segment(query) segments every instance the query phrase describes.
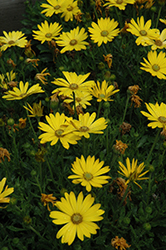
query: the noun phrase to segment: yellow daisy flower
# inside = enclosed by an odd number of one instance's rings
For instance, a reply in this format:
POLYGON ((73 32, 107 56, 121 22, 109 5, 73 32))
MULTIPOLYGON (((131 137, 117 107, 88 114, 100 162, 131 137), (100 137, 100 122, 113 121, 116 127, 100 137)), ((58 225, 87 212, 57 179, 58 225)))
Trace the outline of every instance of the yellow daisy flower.
POLYGON ((90 115, 88 111, 87 113, 83 114, 79 114, 79 120, 73 120, 75 119, 70 120, 70 122, 76 130, 72 133, 77 134, 80 136, 85 136, 83 137, 88 138, 91 136, 88 134, 92 133, 97 134, 103 134, 103 130, 107 127, 107 123, 104 117, 97 119, 94 123, 94 121, 96 117, 96 113, 94 112, 90 115))
MULTIPOLYGON (((78 92, 75 92, 75 103, 76 107, 80 105, 85 109, 86 109, 86 105, 92 105, 88 102, 91 100, 92 100, 92 95, 90 93, 82 91, 78 92)), ((69 98, 70 99, 65 99, 64 102, 66 103, 70 103, 74 101, 73 96, 74 95, 70 95, 69 98)))
POLYGON ((113 99, 110 99, 110 96, 114 95, 115 93, 119 92, 119 89, 115 90, 115 87, 112 85, 108 86, 108 83, 104 80, 101 85, 100 87, 100 83, 101 82, 97 81, 97 85, 92 86, 92 89, 90 91, 91 94, 97 98, 97 102, 101 102, 102 100, 107 101, 113 101, 113 99))
POLYGON ((57 39, 57 37, 62 29, 62 25, 58 25, 60 24, 56 22, 48 24, 48 21, 47 23, 46 19, 44 23, 41 23, 41 26, 39 25, 36 26, 38 27, 39 31, 37 31, 33 30, 33 32, 37 35, 33 35, 35 40, 41 41, 41 44, 45 42, 46 41, 51 41, 53 39, 57 39))
POLYGON ((126 5, 129 4, 134 4, 135 2, 135 0, 105 0, 109 2, 103 5, 105 6, 109 6, 110 7, 114 6, 119 8, 121 10, 125 10, 126 5))
POLYGON ((81 13, 81 11, 78 7, 77 5, 77 1, 69 0, 67 1, 66 2, 66 3, 62 10, 63 14, 62 13, 61 17, 64 17, 66 22, 70 21, 69 20, 73 21, 73 14, 74 16, 77 15, 79 13, 81 13))
POLYGON ((6 75, 2 74, 0 74, 0 87, 7 89, 8 89, 8 87, 7 83, 8 83, 12 81, 16 78, 16 73, 13 73, 13 70, 9 71, 11 72, 6 72, 6 75))
POLYGON ((36 84, 29 88, 31 89, 28 90, 29 83, 27 81, 25 84, 21 81, 20 80, 19 87, 20 88, 14 87, 12 91, 5 92, 6 95, 2 96, 2 98, 4 98, 8 100, 19 100, 24 98, 28 96, 33 94, 42 93, 44 92, 39 85, 40 84, 36 84))
POLYGON ((62 78, 58 78, 53 81, 52 83, 59 86, 63 86, 59 88, 57 88, 51 93, 55 93, 59 91, 60 91, 59 95, 63 95, 68 96, 72 95, 73 91, 75 93, 82 91, 85 91, 94 84, 94 81, 84 81, 87 79, 90 74, 91 73, 88 73, 84 75, 78 75, 74 72, 70 72, 65 71, 61 72, 63 73, 67 80, 67 81, 62 78))
POLYGON ((29 107, 29 108, 25 106, 22 106, 32 114, 27 116, 32 117, 42 117, 43 116, 43 112, 44 106, 41 106, 41 102, 40 100, 39 104, 35 103, 33 103, 33 108, 27 103, 29 107))
POLYGON ((138 160, 136 160, 133 158, 132 162, 130 165, 130 161, 128 157, 127 157, 126 161, 126 165, 127 167, 124 166, 120 161, 118 162, 120 166, 119 167, 122 172, 118 171, 118 173, 119 173, 129 179, 125 182, 126 185, 130 182, 132 181, 138 186, 142 189, 142 187, 135 181, 139 180, 143 180, 150 179, 147 177, 143 177, 142 179, 142 175, 143 176, 148 172, 150 171, 148 170, 141 174, 141 173, 145 167, 144 162, 142 163, 138 166, 137 164, 138 160))
POLYGON ((161 34, 159 33, 158 37, 154 40, 152 40, 151 46, 152 44, 151 49, 153 50, 166 48, 166 29, 164 29, 161 33, 161 34))
POLYGON ((28 40, 25 39, 27 38, 22 36, 26 35, 20 31, 13 31, 8 33, 5 31, 3 31, 4 36, 0 36, 0 42, 2 45, 0 49, 2 50, 0 51, 4 51, 8 48, 13 46, 17 46, 23 48, 25 47, 28 41, 28 40))
POLYGON ((99 221, 103 219, 102 215, 105 211, 101 209, 100 210, 101 204, 96 204, 92 206, 93 202, 94 204, 94 199, 90 194, 85 197, 85 200, 82 192, 80 192, 77 198, 73 192, 69 194, 65 192, 65 197, 61 197, 61 201, 57 201, 55 205, 61 211, 53 211, 50 213, 50 217, 53 218, 53 223, 57 225, 64 224, 65 224, 58 232, 56 236, 58 239, 62 236, 61 241, 63 243, 68 243, 68 245, 72 245, 77 233, 77 237, 82 241, 84 240, 84 236, 90 238, 91 234, 95 234, 97 233, 96 229, 100 229, 97 224, 92 221, 99 221))
POLYGON ((41 12, 43 14, 44 12, 46 17, 50 17, 54 14, 62 13, 62 10, 65 4, 65 1, 63 0, 47 0, 47 1, 49 4, 42 3, 44 4, 40 5, 42 8, 46 8, 41 12))
POLYGON ((104 161, 99 162, 99 159, 95 160, 95 157, 88 156, 86 160, 86 162, 84 158, 82 154, 81 159, 80 159, 76 157, 76 160, 72 165, 73 168, 71 170, 76 174, 68 176, 69 179, 76 179, 72 181, 75 184, 81 183, 82 186, 85 186, 87 191, 90 192, 92 188, 91 186, 101 188, 103 183, 104 184, 108 183, 108 181, 106 180, 111 178, 111 177, 103 175, 104 174, 110 171, 109 166, 103 167, 104 163, 104 161))
POLYGON ((72 30, 69 31, 71 32, 62 32, 62 33, 57 39, 56 43, 60 46, 65 47, 59 52, 63 53, 67 51, 71 51, 73 50, 80 51, 82 49, 86 50, 86 46, 84 46, 90 44, 84 40, 88 37, 87 32, 85 32, 85 28, 81 28, 80 31, 78 26, 72 30))
POLYGON ((77 144, 77 140, 81 139, 80 138, 80 137, 72 133, 74 129, 73 128, 72 126, 67 123, 66 122, 66 118, 64 114, 59 114, 58 111, 55 115, 51 114, 48 116, 46 116, 46 121, 47 119, 48 124, 42 123, 44 122, 39 122, 39 129, 40 129, 46 133, 40 135, 39 138, 40 139, 41 139, 40 143, 45 143, 51 141, 51 146, 54 145, 60 140, 64 148, 69 149, 69 143, 72 144, 77 144))
POLYGON ((166 25, 166 19, 160 19, 158 20, 166 25))
POLYGON ((146 46, 150 44, 150 39, 154 39, 158 37, 158 34, 159 30, 157 29, 150 29, 151 25, 151 19, 144 23, 144 18, 143 16, 139 17, 141 18, 137 17, 137 24, 133 18, 131 20, 129 24, 128 22, 129 29, 128 27, 127 31, 138 37, 135 42, 136 42, 137 46, 138 45, 142 44, 140 45, 146 46))
POLYGON ((113 19, 109 20, 111 19, 109 17, 104 19, 102 18, 98 19, 97 22, 99 24, 97 24, 94 22, 92 22, 92 28, 90 27, 88 27, 89 32, 93 34, 90 34, 92 40, 94 40, 94 43, 98 43, 98 46, 102 46, 101 45, 104 41, 105 45, 107 42, 111 42, 114 38, 114 37, 118 35, 119 31, 119 28, 116 29, 117 25, 118 27, 118 22, 113 19))
POLYGON ((152 76, 156 76, 160 79, 166 79, 166 60, 165 53, 161 51, 157 56, 157 51, 150 51, 147 56, 148 58, 148 60, 147 60, 144 58, 143 58, 145 63, 144 63, 141 62, 141 65, 144 66, 139 68, 141 69, 150 73, 151 73, 152 76))
POLYGON ((145 103, 147 110, 148 108, 149 113, 142 111, 141 112, 142 114, 148 118, 148 120, 149 120, 153 121, 148 124, 149 127, 152 127, 152 129, 157 128, 155 127, 161 128, 165 128, 166 130, 166 104, 162 102, 159 106, 158 101, 155 105, 151 103, 147 104, 148 103, 145 103))
MULTIPOLYGON (((14 188, 12 187, 13 188, 8 188, 8 186, 5 187, 4 192, 3 189, 4 187, 6 182, 6 178, 3 178, 0 182, 0 203, 8 203, 10 202, 10 198, 9 197, 5 197, 7 196, 14 192, 14 188)), ((0 208, 4 208, 2 207, 0 207, 0 208)))

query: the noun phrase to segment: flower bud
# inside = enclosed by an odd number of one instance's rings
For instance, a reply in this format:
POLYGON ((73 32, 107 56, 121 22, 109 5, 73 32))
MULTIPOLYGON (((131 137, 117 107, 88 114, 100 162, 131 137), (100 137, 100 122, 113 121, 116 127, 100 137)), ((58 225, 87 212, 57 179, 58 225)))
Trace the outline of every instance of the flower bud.
POLYGON ((145 223, 144 222, 143 227, 146 231, 150 231, 151 230, 151 226, 150 223, 145 223))
POLYGON ((13 126, 15 122, 13 118, 9 118, 7 121, 7 123, 9 126, 13 126))
POLYGON ((152 208, 149 206, 145 208, 145 210, 147 214, 151 214, 152 212, 152 208))
POLYGON ((98 65, 98 69, 101 70, 103 70, 105 68, 105 64, 102 62, 101 61, 98 65))
POLYGON ((116 79, 116 75, 115 74, 111 74, 110 79, 111 80, 115 80, 116 79))
POLYGON ((155 171, 155 169, 153 165, 149 165, 148 167, 150 173, 151 171, 151 173, 155 171))
POLYGON ((130 223, 130 218, 128 217, 124 217, 123 220, 124 224, 129 225, 130 223))

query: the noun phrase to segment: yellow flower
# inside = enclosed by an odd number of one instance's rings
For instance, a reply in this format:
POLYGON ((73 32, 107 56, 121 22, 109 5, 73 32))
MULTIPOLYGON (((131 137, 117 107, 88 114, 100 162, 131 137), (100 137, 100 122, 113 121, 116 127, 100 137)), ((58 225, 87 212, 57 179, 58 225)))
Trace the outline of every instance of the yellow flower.
POLYGON ((101 209, 99 209, 101 205, 102 204, 96 204, 92 206, 94 199, 90 194, 85 197, 85 200, 82 192, 80 192, 77 198, 73 192, 69 194, 65 192, 65 198, 61 197, 61 201, 57 201, 56 204, 57 208, 61 211, 53 211, 50 213, 50 217, 53 218, 53 223, 57 225, 64 224, 65 224, 58 232, 56 236, 58 239, 62 236, 61 241, 63 243, 68 243, 68 245, 72 245, 77 233, 77 237, 82 241, 84 240, 84 235, 89 238, 91 237, 91 234, 95 234, 97 233, 96 229, 100 229, 97 224, 92 221, 99 221, 103 219, 102 215, 105 211, 101 209))
POLYGON ((127 241, 122 237, 120 238, 117 236, 111 240, 111 245, 117 249, 122 250, 126 250, 126 248, 130 248, 131 245, 129 245, 125 242, 127 241))
POLYGON ((140 45, 146 46, 150 44, 151 43, 150 39, 154 39, 158 37, 158 34, 159 30, 157 29, 150 29, 151 25, 151 19, 144 23, 144 17, 142 16, 141 15, 140 20, 138 16, 137 19, 137 24, 133 18, 131 20, 129 24, 128 22, 129 28, 128 27, 127 31, 138 37, 135 42, 136 42, 137 46, 138 45, 142 44, 140 45))
POLYGON ((6 95, 2 96, 2 98, 4 98, 8 100, 19 100, 24 98, 28 96, 33 94, 42 93, 44 92, 39 85, 40 84, 36 84, 29 88, 31 89, 28 90, 29 83, 27 82, 24 84, 21 80, 19 84, 20 89, 16 87, 14 87, 12 91, 5 92, 6 95))
POLYGON ((104 80, 101 85, 101 87, 99 81, 97 81, 97 85, 92 86, 92 89, 90 91, 91 94, 97 98, 97 102, 101 102, 102 100, 107 101, 113 101, 113 99, 110 99, 110 96, 114 95, 115 93, 119 92, 119 89, 115 90, 115 87, 112 85, 111 84, 108 88, 108 83, 104 80))
POLYGON ((49 116, 46 116, 46 121, 47 119, 48 124, 42 123, 44 122, 39 122, 39 129, 40 129, 46 133, 40 135, 39 138, 40 139, 41 139, 40 143, 45 143, 51 141, 51 146, 55 144, 60 140, 64 148, 69 149, 69 143, 72 144, 77 144, 77 140, 81 139, 80 138, 79 136, 73 134, 73 127, 67 123, 66 122, 66 118, 64 114, 62 113, 61 115, 57 112, 54 117, 53 113, 52 115, 51 113, 49 118, 49 116))
POLYGON ((55 93, 59 91, 60 91, 59 95, 63 95, 62 94, 66 96, 70 96, 73 92, 76 93, 81 91, 85 91, 94 84, 94 81, 85 81, 88 77, 91 74, 89 73, 88 73, 84 75, 78 75, 74 72, 62 71, 67 80, 67 81, 62 78, 58 78, 53 81, 52 83, 59 86, 63 86, 59 88, 57 88, 51 93, 55 93))
POLYGON ((41 73, 37 73, 35 77, 36 80, 40 80, 45 86, 47 84, 45 76, 50 75, 50 73, 46 72, 48 73, 44 73, 47 69, 46 67, 41 73))
POLYGON ((149 178, 147 177, 143 177, 142 179, 142 175, 143 176, 148 172, 150 171, 148 170, 141 174, 141 173, 145 167, 144 162, 142 163, 138 166, 137 165, 138 160, 136 160, 133 158, 132 162, 130 165, 130 161, 128 157, 127 157, 126 161, 126 165, 127 167, 124 166, 120 161, 118 162, 120 166, 119 167, 122 172, 118 171, 118 173, 119 173, 129 179, 125 182, 125 186, 126 185, 130 182, 132 181, 138 186, 142 189, 142 187, 135 181, 140 180, 145 180, 149 178))
POLYGON ((3 160, 4 161, 5 160, 4 157, 7 157, 8 161, 8 163, 11 159, 10 158, 10 154, 7 149, 0 147, 0 164, 2 161, 3 160), (1 160, 1 159, 2 159, 2 160, 1 160))
POLYGON ((102 46, 101 45, 104 41, 105 45, 107 42, 111 42, 114 38, 114 37, 118 35, 119 31, 119 28, 116 29, 117 25, 118 27, 118 22, 113 19, 109 20, 111 19, 109 17, 104 19, 102 18, 101 18, 97 20, 98 24, 97 24, 94 22, 92 22, 92 28, 90 27, 88 27, 89 32, 93 34, 90 34, 92 40, 94 40, 94 43, 98 43, 98 46, 102 46))
POLYGON ((40 31, 37 31, 33 30, 33 32, 37 35, 33 35, 34 37, 34 39, 41 41, 41 44, 45 42, 46 41, 51 41, 53 39, 57 39, 57 37, 62 29, 62 25, 58 25, 60 24, 56 22, 48 24, 48 21, 47 23, 46 19, 44 23, 41 23, 41 25, 42 26, 38 25, 37 26, 39 30, 40 31))
POLYGON ((160 21, 161 22, 165 24, 166 26, 166 19, 159 19, 160 21))
POLYGON ((88 134, 92 133, 97 134, 103 134, 103 131, 100 130, 104 130, 107 126, 107 123, 104 117, 97 119, 94 123, 94 121, 96 117, 96 113, 94 112, 90 115, 88 111, 87 113, 83 114, 79 114, 79 120, 70 119, 70 122, 76 130, 76 131, 72 132, 81 136, 85 136, 83 137, 88 138, 91 136, 88 134))
POLYGON ((92 186, 102 188, 102 184, 105 184, 109 182, 106 179, 112 178, 111 177, 103 175, 104 174, 110 171, 109 166, 103 167, 104 161, 99 162, 99 159, 95 160, 95 157, 88 156, 86 160, 86 162, 84 158, 82 154, 81 159, 80 159, 76 157, 76 160, 72 165, 73 168, 71 170, 76 174, 68 176, 69 179, 76 179, 72 181, 75 184, 81 183, 82 186, 85 186, 87 191, 90 192, 92 188, 90 187, 92 186))
POLYGON ((142 114, 148 118, 148 120, 153 121, 148 124, 149 127, 152 127, 152 129, 157 128, 155 127, 161 128, 165 128, 166 130, 166 104, 162 102, 159 106, 158 101, 155 105, 151 103, 147 104, 148 103, 145 103, 147 110, 148 108, 149 113, 142 111, 141 112, 142 114))
MULTIPOLYGON (((9 197, 5 197, 7 196, 14 192, 14 188, 8 188, 8 187, 7 185, 2 193, 2 191, 4 187, 6 182, 6 178, 3 178, 0 182, 0 203, 8 203, 10 202, 10 198, 9 197)), ((4 208, 2 207, 0 207, 0 208, 4 208)))
POLYGON ((29 108, 25 106, 22 106, 32 114, 27 116, 32 117, 39 117, 43 116, 43 111, 44 107, 45 106, 41 107, 41 102, 40 100, 39 104, 35 103, 33 103, 33 108, 27 103, 29 107, 29 108))
POLYGON ((57 39, 57 44, 60 46, 65 47, 59 52, 63 53, 67 51, 71 51, 73 50, 80 51, 82 49, 86 50, 86 46, 84 46, 90 44, 84 40, 88 37, 87 32, 85 32, 85 28, 81 28, 80 31, 78 26, 72 30, 69 31, 71 32, 62 32, 62 33, 57 39))
POLYGON ((16 74, 12 72, 14 71, 12 69, 10 72, 6 72, 6 75, 2 74, 0 74, 0 87, 7 89, 8 89, 8 85, 7 84, 12 81, 16 78, 16 74))
POLYGON ((166 79, 166 60, 165 53, 161 51, 158 55, 156 51, 150 51, 147 56, 149 61, 148 61, 144 58, 143 58, 145 63, 144 63, 141 62, 141 65, 144 66, 139 68, 141 69, 150 73, 151 73, 152 76, 156 76, 160 79, 166 79))
POLYGON ((2 45, 0 49, 2 50, 0 51, 4 51, 8 48, 13 46, 17 46, 23 48, 24 48, 28 41, 27 42, 26 37, 23 37, 24 35, 25 34, 20 31, 13 31, 8 33, 5 31, 3 31, 4 37, 2 36, 0 36, 0 42, 2 45))
POLYGON ((53 194, 49 194, 47 195, 43 193, 41 193, 42 198, 41 196, 41 202, 44 203, 44 206, 48 205, 47 206, 48 211, 51 211, 49 207, 49 202, 52 203, 53 206, 55 206, 56 200, 55 202, 56 198, 57 197, 53 197, 53 194))
POLYGON ((121 10, 125 10, 126 5, 129 4, 134 4, 135 2, 135 0, 105 0, 109 2, 103 5, 105 6, 109 6, 110 7, 114 6, 119 8, 121 10))
POLYGON ((62 10, 65 4, 65 1, 63 0, 48 0, 46 1, 50 4, 45 4, 44 2, 41 6, 42 8, 46 8, 41 12, 42 14, 45 13, 45 16, 48 17, 48 16, 50 17, 54 14, 62 13, 62 10))
POLYGON ((153 39, 151 45, 152 45, 151 49, 154 50, 158 49, 156 48, 161 49, 166 48, 166 29, 164 29, 154 41, 153 39))
POLYGON ((78 7, 77 5, 77 1, 69 0, 65 2, 67 3, 64 5, 62 10, 63 14, 62 13, 61 17, 64 17, 66 22, 70 21, 69 20, 73 21, 73 14, 74 16, 77 15, 79 13, 81 13, 81 11, 78 7))
MULTIPOLYGON (((78 92, 75 92, 75 103, 76 107, 80 105, 85 109, 86 109, 86 105, 91 105, 88 101, 92 100, 92 95, 90 93, 82 91, 78 92)), ((73 99, 73 95, 71 95, 70 94, 69 99, 65 99, 64 102, 66 103, 70 103, 74 101, 73 99)))

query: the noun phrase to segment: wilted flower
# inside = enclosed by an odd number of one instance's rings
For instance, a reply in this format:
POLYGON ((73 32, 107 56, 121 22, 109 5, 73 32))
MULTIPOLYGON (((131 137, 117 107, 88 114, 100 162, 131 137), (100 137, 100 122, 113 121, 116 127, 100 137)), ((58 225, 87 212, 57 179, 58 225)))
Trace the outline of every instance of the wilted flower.
POLYGON ((122 154, 124 154, 126 149, 128 148, 127 144, 123 143, 120 139, 119 141, 117 140, 116 139, 116 144, 113 146, 116 150, 122 154))
POLYGON ((132 126, 128 123, 124 122, 120 125, 119 130, 121 131, 122 135, 123 135, 130 131, 130 130, 132 126))
POLYGON ((1 164, 2 160, 4 161, 5 160, 4 157, 7 157, 8 161, 8 163, 11 159, 10 158, 10 154, 7 149, 1 147, 0 150, 0 162, 1 164))
POLYGON ((45 77, 46 76, 51 74, 47 72, 48 73, 44 73, 47 69, 46 67, 41 73, 37 73, 35 76, 36 81, 37 80, 40 80, 44 85, 48 84, 45 77))
POLYGON ((48 205, 47 206, 48 211, 51 211, 49 207, 49 202, 52 203, 53 206, 55 206, 56 200, 55 202, 56 198, 57 197, 53 197, 53 194, 47 194, 49 195, 41 193, 42 198, 41 196, 41 202, 44 203, 44 206, 48 205))
POLYGON ((125 239, 122 237, 120 238, 117 236, 111 240, 111 245, 117 249, 122 250, 126 250, 126 248, 130 248, 128 247, 132 246, 127 244, 125 239))
POLYGON ((109 68, 111 68, 112 64, 112 58, 113 58, 112 54, 108 54, 106 55, 107 56, 103 55, 104 59, 104 61, 106 61, 108 65, 109 68))
POLYGON ((20 118, 19 121, 19 125, 18 125, 20 129, 24 129, 26 126, 26 122, 27 118, 23 119, 24 118, 20 118))

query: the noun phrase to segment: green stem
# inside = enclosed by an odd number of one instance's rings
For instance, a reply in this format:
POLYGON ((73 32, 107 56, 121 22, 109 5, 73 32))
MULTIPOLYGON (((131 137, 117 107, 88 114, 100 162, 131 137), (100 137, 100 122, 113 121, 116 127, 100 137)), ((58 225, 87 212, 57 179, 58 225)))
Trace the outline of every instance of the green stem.
POLYGON ((48 167, 51 177, 51 178, 54 184, 54 179, 52 170, 50 165, 48 159, 46 159, 46 164, 47 162, 48 167))
POLYGON ((73 90, 72 94, 73 92, 73 96, 74 106, 74 118, 77 119, 77 115, 76 106, 75 94, 73 90))
POLYGON ((156 23, 156 29, 158 26, 158 24, 161 12, 162 7, 162 5, 159 9, 156 23))
POLYGON ((42 187, 42 163, 40 161, 39 165, 40 171, 40 181, 42 187))
POLYGON ((122 206, 124 201, 127 196, 130 186, 130 183, 129 183, 124 194, 119 207, 120 209, 121 207, 122 206))
POLYGON ((129 94, 127 97, 125 109, 122 120, 121 124, 122 123, 124 122, 127 110, 130 97, 129 94))
POLYGON ((98 108, 97 117, 98 119, 99 117, 100 112, 102 105, 102 100, 99 104, 98 108))
POLYGON ((123 28, 121 16, 121 12, 118 12, 117 7, 114 7, 115 9, 116 14, 120 25, 120 28, 123 28))
POLYGON ((150 197, 151 187, 151 181, 152 173, 150 173, 149 177, 148 190, 147 204, 148 206, 150 197))
MULTIPOLYGON (((35 139, 35 141, 38 141, 38 139, 33 127, 32 122, 31 124, 31 120, 28 113, 28 111, 26 108, 26 112, 28 119, 31 129, 33 132, 35 139)), ((26 101, 25 103, 24 101, 24 105, 27 107, 26 101)))
POLYGON ((106 150, 108 156, 109 150, 108 138, 108 134, 109 126, 107 126, 106 131, 106 150))
POLYGON ((82 139, 83 147, 83 151, 82 149, 84 158, 86 157, 86 146, 85 137, 83 135, 82 139))
POLYGON ((43 238, 38 231, 37 231, 31 226, 28 227, 41 238, 43 239, 43 238))
POLYGON ((42 190, 39 182, 38 177, 35 177, 37 184, 38 188, 39 186, 40 193, 42 193, 42 190))
POLYGON ((147 164, 151 155, 153 150, 155 146, 159 136, 160 131, 159 129, 156 135, 155 139, 152 146, 147 158, 146 163, 147 164))

